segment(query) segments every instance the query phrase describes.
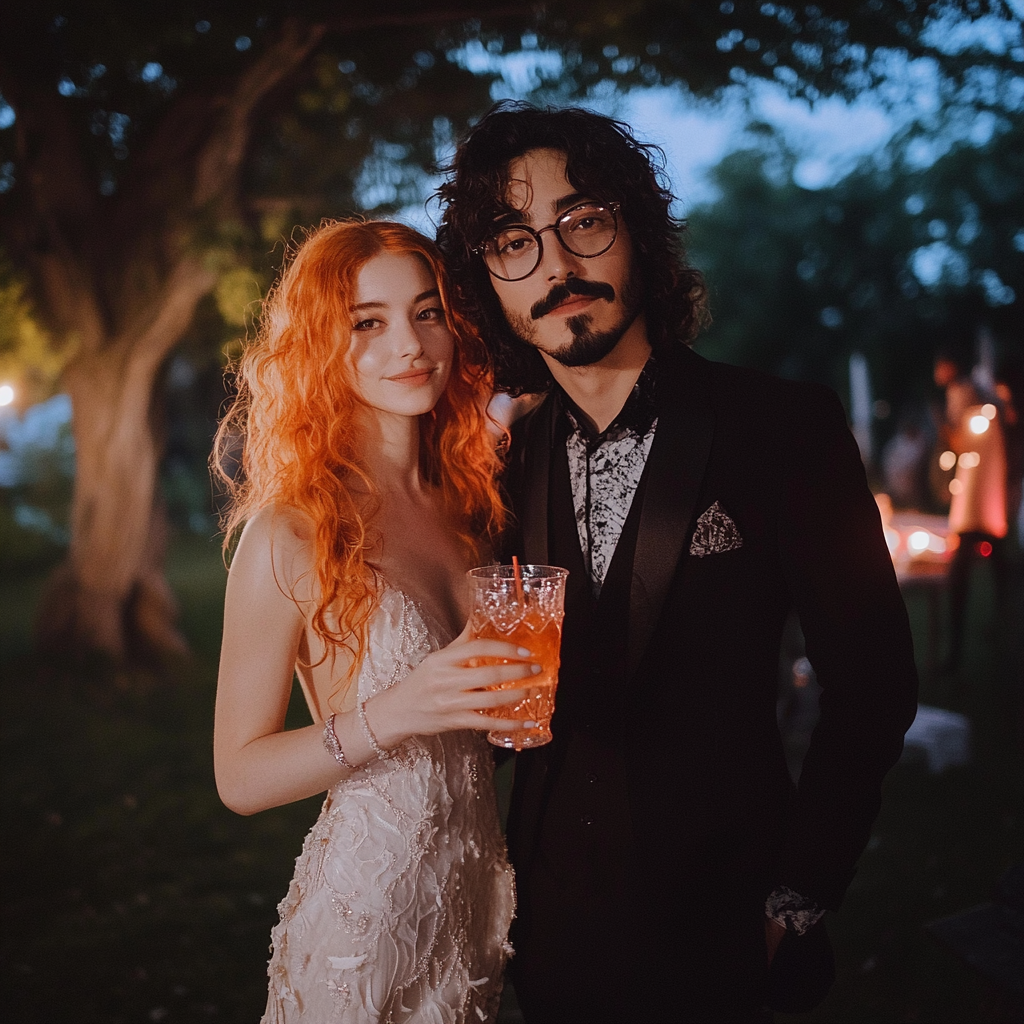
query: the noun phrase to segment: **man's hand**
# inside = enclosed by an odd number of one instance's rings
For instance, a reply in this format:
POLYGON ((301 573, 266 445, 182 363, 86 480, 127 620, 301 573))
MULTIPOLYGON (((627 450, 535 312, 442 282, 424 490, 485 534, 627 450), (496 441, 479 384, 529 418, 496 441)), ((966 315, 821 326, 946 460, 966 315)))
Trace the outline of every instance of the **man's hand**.
POLYGON ((786 928, 770 918, 766 916, 765 921, 765 930, 767 957, 769 966, 771 965, 779 945, 786 932, 786 928))

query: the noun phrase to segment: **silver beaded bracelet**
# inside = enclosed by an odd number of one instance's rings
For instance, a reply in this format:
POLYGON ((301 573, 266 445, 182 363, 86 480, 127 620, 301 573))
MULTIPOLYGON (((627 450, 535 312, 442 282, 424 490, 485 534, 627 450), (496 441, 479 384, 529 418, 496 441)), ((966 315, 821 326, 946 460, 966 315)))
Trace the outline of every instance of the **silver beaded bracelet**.
POLYGON ((359 722, 365 737, 365 738, 379 760, 387 760, 393 756, 393 752, 384 750, 379 744, 371 729, 367 720, 365 708, 367 700, 365 699, 357 703, 357 713, 359 722))
POLYGON ((325 722, 323 734, 323 743, 325 748, 343 768, 354 771, 357 766, 351 764, 347 759, 334 728, 334 721, 336 716, 332 714, 325 722))

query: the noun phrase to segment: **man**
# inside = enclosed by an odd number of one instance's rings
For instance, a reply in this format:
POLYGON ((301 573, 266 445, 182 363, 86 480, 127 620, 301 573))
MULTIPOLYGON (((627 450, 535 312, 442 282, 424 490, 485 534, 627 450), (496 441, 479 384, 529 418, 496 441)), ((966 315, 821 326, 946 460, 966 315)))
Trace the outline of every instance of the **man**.
POLYGON ((623 125, 591 112, 501 103, 479 122, 458 148, 449 180, 439 191, 445 208, 439 237, 463 296, 493 352, 499 388, 547 396, 514 426, 506 484, 518 527, 509 555, 570 569, 553 743, 517 756, 508 831, 519 893, 512 978, 527 1022, 764 1021, 766 1000, 778 1009, 805 1009, 823 997, 835 973, 820 914, 839 905, 879 807, 881 778, 897 759, 916 708, 916 679, 908 624, 872 497, 841 406, 831 391, 705 361, 687 347, 706 318, 704 281, 685 259, 651 153, 623 125), (790 608, 799 609, 810 660, 825 693, 798 789, 790 781, 775 717, 780 636, 790 608))

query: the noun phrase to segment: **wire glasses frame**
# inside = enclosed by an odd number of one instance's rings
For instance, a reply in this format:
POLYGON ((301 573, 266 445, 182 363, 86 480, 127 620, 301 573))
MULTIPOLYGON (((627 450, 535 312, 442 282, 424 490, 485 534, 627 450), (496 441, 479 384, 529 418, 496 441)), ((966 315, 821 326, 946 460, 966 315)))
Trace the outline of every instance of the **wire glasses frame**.
POLYGON ((540 264, 543 257, 543 242, 541 236, 544 232, 553 231, 562 247, 575 257, 590 258, 602 255, 611 248, 617 238, 617 219, 620 203, 603 204, 588 202, 577 205, 564 213, 553 223, 536 231, 525 224, 511 224, 502 228, 472 251, 482 256, 485 265, 492 276, 505 281, 517 281, 527 278, 540 264))

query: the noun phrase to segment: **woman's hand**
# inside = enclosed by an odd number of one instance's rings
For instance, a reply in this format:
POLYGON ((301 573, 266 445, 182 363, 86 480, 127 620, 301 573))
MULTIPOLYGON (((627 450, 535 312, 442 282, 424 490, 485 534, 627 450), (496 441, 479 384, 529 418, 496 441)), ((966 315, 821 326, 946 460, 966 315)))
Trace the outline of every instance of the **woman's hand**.
POLYGON ((498 640, 471 639, 468 628, 447 647, 429 655, 402 680, 367 703, 367 715, 379 743, 386 748, 394 747, 410 736, 435 734, 460 729, 518 729, 530 726, 521 719, 509 719, 480 713, 523 700, 529 693, 525 687, 542 669, 528 649, 498 640), (518 680, 523 680, 523 687, 503 688, 518 680))
MULTIPOLYGON (((287 516, 268 508, 254 516, 244 530, 229 572, 215 718, 214 755, 217 786, 225 805, 244 815, 321 793, 351 771, 323 748, 323 723, 286 731, 284 726, 300 644, 308 629, 303 609, 310 603, 299 587, 310 577, 313 558, 310 540, 287 516)), ((527 695, 523 687, 491 692, 490 688, 530 679, 540 671, 529 651, 501 641, 471 639, 467 628, 451 645, 426 657, 407 677, 366 703, 367 721, 380 747, 392 749, 411 736, 463 729, 523 728, 525 723, 480 713, 521 700, 527 695)), ((334 730, 350 767, 369 763, 376 755, 353 710, 335 715, 334 730)))

